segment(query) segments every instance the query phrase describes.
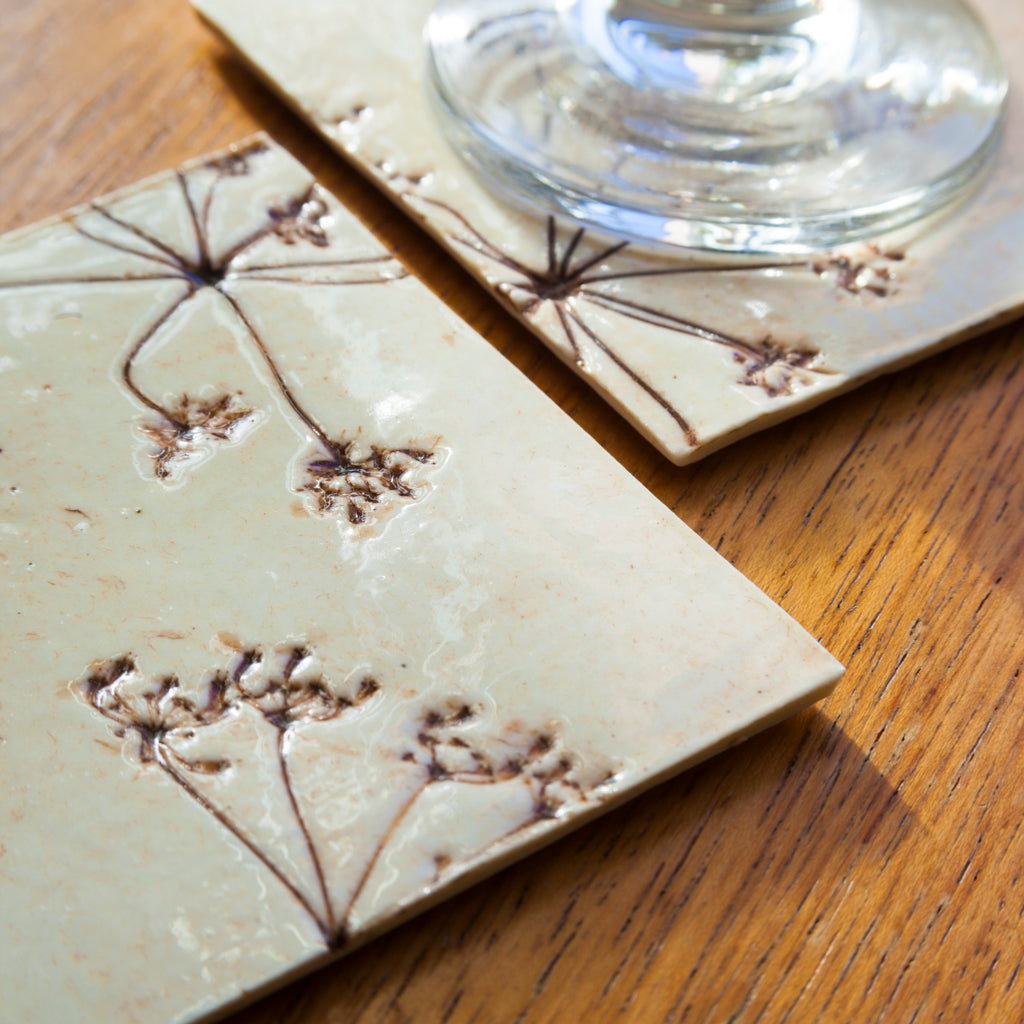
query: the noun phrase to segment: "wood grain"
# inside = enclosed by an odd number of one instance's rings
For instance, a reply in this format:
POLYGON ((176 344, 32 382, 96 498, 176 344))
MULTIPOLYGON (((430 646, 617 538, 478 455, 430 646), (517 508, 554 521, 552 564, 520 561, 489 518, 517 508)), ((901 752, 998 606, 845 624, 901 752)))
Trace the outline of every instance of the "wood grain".
POLYGON ((502 310, 429 239, 333 155, 203 30, 182 0, 102 0, 73 6, 58 0, 0 0, 0 230, 17 227, 264 128, 290 149, 426 282, 662 500, 848 664, 846 678, 831 699, 665 785, 334 964, 234 1014, 230 1024, 629 1021, 758 1024, 804 1021, 1017 1021, 1024 1006, 1024 836, 1024 697, 1020 678, 1024 654, 1024 486, 1020 467, 1024 433, 1024 329, 1016 323, 868 386, 685 469, 671 466, 502 310))

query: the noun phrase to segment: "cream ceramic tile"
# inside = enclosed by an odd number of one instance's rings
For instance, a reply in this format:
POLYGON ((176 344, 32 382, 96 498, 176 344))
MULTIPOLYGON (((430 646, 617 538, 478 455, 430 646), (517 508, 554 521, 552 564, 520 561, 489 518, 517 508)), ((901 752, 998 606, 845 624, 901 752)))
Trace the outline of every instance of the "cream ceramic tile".
POLYGON ((840 670, 828 654, 694 535, 413 278, 284 152, 262 138, 0 240, 0 586, 5 607, 0 712, 0 984, 4 1020, 30 1024, 193 1020, 336 954, 652 783, 826 693, 840 670))
MULTIPOLYGON (((1017 242, 1024 228, 1024 184, 1018 171, 1024 149, 1024 105, 1012 103, 1006 139, 994 173, 969 204, 918 236, 903 235, 798 262, 771 264, 698 257, 674 259, 532 219, 513 210, 487 192, 443 141, 425 87, 422 29, 433 0, 382 0, 370 5, 352 0, 193 0, 197 9, 335 146, 390 192, 552 348, 673 461, 682 464, 991 325, 994 318, 1016 316, 1024 300, 1024 253, 1017 242)), ((1009 59, 1024 46, 1024 9, 1003 0, 978 0, 1009 59)), ((1021 62, 1009 60, 1014 91, 1024 86, 1021 62)))

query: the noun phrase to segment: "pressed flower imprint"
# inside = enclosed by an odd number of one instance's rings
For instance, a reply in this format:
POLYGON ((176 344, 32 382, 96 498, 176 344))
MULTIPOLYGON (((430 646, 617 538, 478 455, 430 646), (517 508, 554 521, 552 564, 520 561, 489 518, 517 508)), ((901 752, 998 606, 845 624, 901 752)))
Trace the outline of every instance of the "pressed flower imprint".
POLYGON ((556 329, 579 370, 588 372, 588 352, 600 352, 671 419, 689 447, 696 448, 703 442, 687 417, 659 387, 631 364, 627 347, 607 337, 606 330, 595 327, 586 312, 591 309, 680 334, 722 349, 736 368, 735 384, 756 389, 771 400, 792 395, 835 373, 824 364, 821 351, 806 345, 788 345, 767 334, 754 338, 744 338, 690 318, 667 303, 656 305, 616 286, 627 282, 700 275, 731 275, 786 272, 813 275, 841 293, 886 298, 897 284, 894 266, 905 258, 903 253, 864 245, 855 253, 829 253, 800 263, 792 259, 753 261, 666 262, 652 269, 633 259, 635 250, 627 241, 613 242, 589 236, 583 227, 560 227, 554 217, 547 217, 538 247, 542 258, 533 264, 512 257, 498 242, 487 237, 454 205, 424 195, 418 189, 428 176, 403 176, 384 162, 375 169, 400 196, 427 217, 456 250, 461 250, 482 268, 488 265, 506 277, 491 285, 504 302, 542 334, 550 332, 540 321, 546 310, 554 311, 556 329))
POLYGON ((301 430, 312 438, 314 451, 301 461, 293 490, 310 497, 307 506, 314 513, 345 516, 351 523, 363 523, 376 506, 391 500, 408 501, 418 496, 409 473, 435 458, 428 446, 375 442, 359 437, 358 425, 333 433, 306 407, 289 384, 236 285, 269 282, 300 287, 349 287, 387 284, 408 275, 390 254, 343 255, 332 236, 333 217, 326 194, 313 181, 259 210, 243 237, 219 237, 229 229, 217 219, 219 201, 232 180, 257 174, 261 158, 273 151, 260 139, 176 173, 176 203, 183 209, 191 237, 187 244, 167 240, 142 217, 126 214, 113 203, 95 202, 65 217, 66 224, 90 244, 125 258, 122 272, 44 277, 0 282, 4 289, 105 285, 141 286, 179 283, 177 293, 157 307, 138 333, 118 367, 117 377, 144 412, 137 429, 147 444, 147 457, 154 479, 173 485, 220 446, 241 441, 260 415, 240 391, 209 389, 162 399, 139 384, 137 368, 141 355, 174 330, 198 295, 216 295, 242 329, 301 430))
MULTIPOLYGON (((378 821, 365 861, 341 864, 347 881, 341 898, 333 894, 327 876, 340 866, 325 862, 331 845, 319 839, 309 820, 317 801, 295 784, 292 752, 295 741, 310 726, 358 714, 389 696, 375 676, 365 674, 338 686, 327 678, 314 650, 307 644, 283 643, 264 649, 256 646, 238 650, 226 668, 212 672, 200 687, 187 691, 175 675, 145 676, 132 653, 96 662, 71 688, 78 698, 110 722, 135 762, 158 771, 246 848, 256 861, 288 892, 314 924, 325 946, 342 947, 350 937, 353 912, 381 859, 427 791, 435 786, 505 786, 513 822, 472 857, 479 857, 491 846, 589 800, 611 774, 586 785, 575 761, 552 729, 528 729, 520 724, 484 721, 482 709, 458 698, 425 704, 412 714, 391 754, 392 768, 404 776, 404 798, 378 821), (244 715, 272 739, 276 775, 283 798, 278 802, 306 856, 307 877, 297 876, 295 864, 261 840, 256 824, 231 811, 206 781, 231 774, 236 768, 224 727, 244 715)), ((433 885, 458 866, 459 856, 445 850, 445 836, 436 836, 433 885)), ((331 757, 327 747, 320 757, 331 757)))

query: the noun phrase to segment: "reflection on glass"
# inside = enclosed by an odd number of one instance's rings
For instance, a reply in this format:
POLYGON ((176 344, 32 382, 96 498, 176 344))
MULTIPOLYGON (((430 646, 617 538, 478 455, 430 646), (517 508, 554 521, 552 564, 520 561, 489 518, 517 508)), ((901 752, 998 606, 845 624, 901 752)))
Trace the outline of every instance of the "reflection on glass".
POLYGON ((883 232, 934 210, 956 196, 976 176, 995 149, 1005 101, 1006 78, 997 52, 979 19, 959 0, 440 0, 427 28, 431 70, 446 130, 454 145, 493 186, 523 205, 565 215, 593 228, 649 243, 734 251, 804 252, 883 232))

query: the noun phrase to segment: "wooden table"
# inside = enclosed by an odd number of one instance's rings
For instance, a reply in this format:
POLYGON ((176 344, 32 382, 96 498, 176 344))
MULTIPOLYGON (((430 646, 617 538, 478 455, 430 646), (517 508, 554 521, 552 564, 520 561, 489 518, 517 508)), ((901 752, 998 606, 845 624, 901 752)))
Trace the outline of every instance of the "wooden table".
POLYGON ((319 972, 236 1014, 231 1024, 333 1024, 337 1022, 728 1022, 1017 1021, 1024 1010, 1024 679, 1024 469, 1024 325, 1006 326, 680 470, 664 460, 425 236, 306 129, 202 28, 182 0, 0 0, 0 229, 15 228, 264 128, 291 150, 427 283, 685 521, 826 644, 849 668, 831 699, 667 784, 319 972))

